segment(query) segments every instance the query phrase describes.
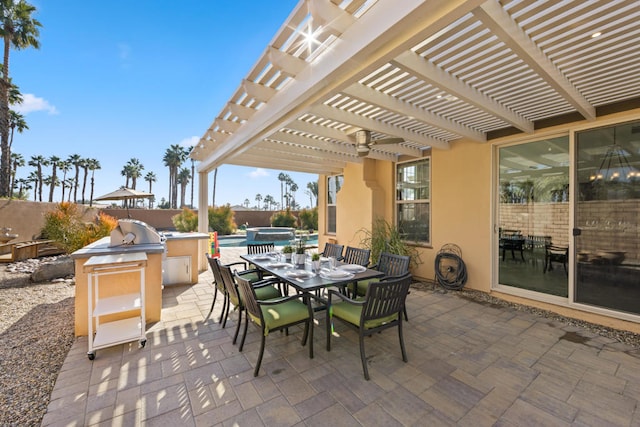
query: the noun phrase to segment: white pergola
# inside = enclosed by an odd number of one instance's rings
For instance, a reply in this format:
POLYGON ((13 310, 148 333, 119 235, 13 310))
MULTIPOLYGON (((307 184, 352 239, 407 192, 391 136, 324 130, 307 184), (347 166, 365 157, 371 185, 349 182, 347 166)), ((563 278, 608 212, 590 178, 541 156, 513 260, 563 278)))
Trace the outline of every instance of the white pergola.
MULTIPOLYGON (((551 124, 595 119, 600 114, 640 107, 640 3, 636 0, 550 0, 301 0, 190 154, 199 163, 201 207, 207 204, 207 174, 222 163, 321 174, 339 174, 348 162, 362 162, 364 157, 392 161, 422 157, 429 149, 446 149, 459 138, 485 143, 493 138, 516 133, 528 133, 551 124)), ((206 210, 201 209, 200 224, 204 223, 206 210)))

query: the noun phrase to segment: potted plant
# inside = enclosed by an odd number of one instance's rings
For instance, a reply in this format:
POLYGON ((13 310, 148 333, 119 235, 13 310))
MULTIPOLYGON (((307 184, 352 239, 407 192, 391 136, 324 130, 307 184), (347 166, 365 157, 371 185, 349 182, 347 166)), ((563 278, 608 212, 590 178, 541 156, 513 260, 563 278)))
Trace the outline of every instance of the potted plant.
POLYGON ((292 259, 293 264, 298 265, 304 265, 306 256, 305 252, 306 248, 306 242, 307 240, 305 235, 301 235, 300 237, 296 239, 295 244, 295 260, 292 259))
POLYGON ((313 253, 311 258, 312 262, 312 269, 314 272, 318 272, 320 269, 320 254, 318 253, 313 253))
POLYGON ((293 251, 293 247, 289 245, 285 245, 282 251, 285 257, 285 261, 290 261, 293 251))
POLYGON ((415 247, 411 245, 404 240, 403 236, 395 225, 390 224, 382 218, 378 218, 373 222, 371 230, 365 229, 359 230, 365 235, 361 240, 361 246, 371 250, 371 259, 377 262, 382 252, 387 252, 399 255, 407 255, 411 257, 411 267, 414 268, 423 262, 420 260, 419 253, 415 247))

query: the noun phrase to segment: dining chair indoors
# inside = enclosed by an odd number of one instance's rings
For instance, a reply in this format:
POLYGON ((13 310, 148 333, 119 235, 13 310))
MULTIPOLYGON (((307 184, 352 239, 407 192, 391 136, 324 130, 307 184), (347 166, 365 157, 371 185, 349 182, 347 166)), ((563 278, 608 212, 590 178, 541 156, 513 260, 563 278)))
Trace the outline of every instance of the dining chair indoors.
POLYGON ((313 359, 313 310, 309 298, 302 295, 295 295, 269 300, 259 300, 256 294, 256 290, 249 281, 236 274, 236 281, 238 285, 240 297, 244 303, 247 316, 239 349, 243 350, 249 319, 261 329, 261 344, 258 358, 254 371, 254 376, 258 376, 264 352, 266 337, 271 332, 285 329, 297 324, 304 323, 305 325, 302 341, 303 347, 309 339, 309 357, 313 359))
MULTIPOLYGON (((220 273, 228 296, 228 300, 224 314, 224 319, 221 326, 225 328, 230 306, 233 303, 234 309, 238 311, 238 319, 233 340, 233 344, 237 344, 236 343, 242 320, 242 313, 246 310, 243 301, 239 293, 237 283, 235 279, 236 275, 242 277, 243 272, 235 272, 235 275, 229 266, 219 264, 220 273)), ((257 298, 266 300, 280 297, 281 293, 271 282, 271 280, 263 280, 265 281, 254 283, 250 282, 255 291, 257 298)))
POLYGON ((411 283, 411 275, 409 274, 400 277, 384 279, 370 284, 363 300, 355 300, 335 290, 330 290, 328 294, 328 306, 326 323, 327 333, 327 351, 331 351, 331 337, 334 330, 333 319, 338 319, 359 332, 359 343, 362 366, 365 379, 370 380, 365 353, 364 338, 392 327, 397 327, 403 362, 407 362, 407 357, 402 330, 403 316, 407 294, 411 283))

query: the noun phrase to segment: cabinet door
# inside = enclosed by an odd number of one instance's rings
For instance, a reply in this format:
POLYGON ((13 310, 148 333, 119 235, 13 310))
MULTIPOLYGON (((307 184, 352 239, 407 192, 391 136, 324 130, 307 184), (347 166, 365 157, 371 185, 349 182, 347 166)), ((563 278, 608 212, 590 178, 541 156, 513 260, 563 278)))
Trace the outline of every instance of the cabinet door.
POLYGON ((163 280, 163 285, 182 284, 187 284, 191 282, 191 256, 178 256, 176 257, 167 257, 163 262, 163 270, 162 274, 163 280))

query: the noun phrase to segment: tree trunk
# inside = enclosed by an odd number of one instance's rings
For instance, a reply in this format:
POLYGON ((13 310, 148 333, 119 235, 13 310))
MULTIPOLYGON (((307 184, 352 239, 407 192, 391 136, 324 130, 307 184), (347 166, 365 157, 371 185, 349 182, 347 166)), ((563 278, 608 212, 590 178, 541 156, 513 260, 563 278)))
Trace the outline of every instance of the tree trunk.
POLYGON ((2 77, 0 80, 0 144, 1 148, 0 171, 0 197, 8 197, 10 192, 9 184, 11 156, 9 144, 9 101, 8 97, 9 85, 9 61, 10 41, 8 33, 4 38, 4 60, 2 68, 2 77))
POLYGON ((213 185, 212 198, 212 206, 215 207, 216 188, 217 180, 217 174, 218 170, 217 167, 214 171, 213 185))

